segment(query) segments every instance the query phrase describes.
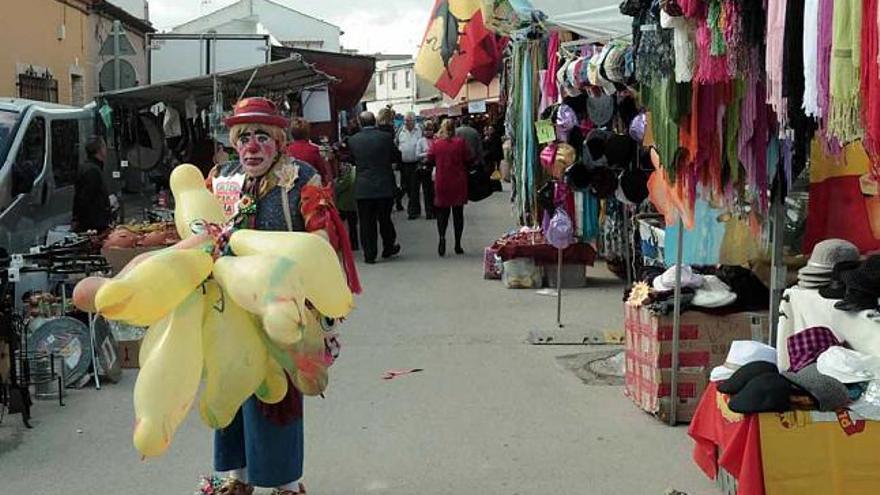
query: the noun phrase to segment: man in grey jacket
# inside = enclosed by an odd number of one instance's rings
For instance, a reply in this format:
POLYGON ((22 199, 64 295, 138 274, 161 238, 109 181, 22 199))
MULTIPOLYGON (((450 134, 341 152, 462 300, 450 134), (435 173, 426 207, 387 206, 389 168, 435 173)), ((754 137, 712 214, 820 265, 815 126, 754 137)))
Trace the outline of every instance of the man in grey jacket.
POLYGON ((396 242, 396 231, 391 218, 396 187, 392 164, 400 160, 400 153, 395 145, 393 136, 377 128, 375 116, 370 112, 363 112, 358 119, 362 130, 350 138, 348 144, 356 169, 355 196, 357 200, 360 220, 361 242, 366 263, 371 264, 376 262, 378 251, 377 246, 378 240, 377 229, 382 238, 383 248, 382 257, 387 259, 396 255, 402 250, 396 242))
POLYGON ((484 159, 483 140, 479 131, 473 127, 471 117, 464 117, 460 125, 456 130, 456 136, 464 139, 468 146, 475 160, 473 166, 482 170, 484 167, 484 159))

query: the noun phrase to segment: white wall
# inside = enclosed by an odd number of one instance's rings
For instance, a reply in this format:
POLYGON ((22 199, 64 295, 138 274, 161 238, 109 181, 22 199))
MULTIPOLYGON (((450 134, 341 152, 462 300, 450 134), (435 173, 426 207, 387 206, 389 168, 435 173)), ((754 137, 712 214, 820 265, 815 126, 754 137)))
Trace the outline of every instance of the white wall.
POLYGON ((322 51, 341 52, 341 29, 338 27, 307 15, 299 13, 267 0, 254 0, 255 10, 261 22, 275 38, 281 41, 323 41, 322 51))
POLYGON ((417 93, 417 80, 412 62, 388 61, 379 61, 374 77, 376 91, 375 100, 367 103, 368 109, 381 108, 390 104, 399 113, 414 110, 415 97, 417 93), (394 85, 395 76, 397 81, 396 89, 394 85), (409 83, 407 86, 407 74, 409 78, 409 83))
POLYGON ((277 3, 267 0, 244 0, 174 28, 173 33, 198 34, 213 30, 221 34, 271 34, 274 39, 281 41, 322 41, 323 45, 320 49, 324 51, 337 52, 341 50, 340 36, 342 31, 339 27, 287 8, 277 3))
POLYGON ((147 0, 110 0, 110 3, 125 10, 125 11, 139 19, 149 21, 148 10, 148 4, 147 0))

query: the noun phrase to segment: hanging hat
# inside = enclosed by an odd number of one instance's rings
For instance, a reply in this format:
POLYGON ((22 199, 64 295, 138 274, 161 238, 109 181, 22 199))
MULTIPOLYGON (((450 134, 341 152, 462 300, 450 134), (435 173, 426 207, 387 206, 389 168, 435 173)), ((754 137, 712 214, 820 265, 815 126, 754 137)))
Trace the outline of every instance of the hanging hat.
POLYGON ((858 260, 860 256, 858 248, 853 244, 843 239, 829 239, 816 244, 807 265, 798 272, 800 285, 805 288, 812 289, 817 289, 824 286, 830 285, 834 265, 842 261, 853 261, 858 260))
POLYGON ((862 264, 858 261, 843 261, 836 264, 832 271, 830 286, 820 288, 819 292, 822 297, 828 299, 835 299, 839 300, 844 298, 846 293, 846 286, 842 277, 844 273, 851 271, 857 268, 862 264))
POLYGON ((625 202, 635 205, 641 205, 649 196, 648 182, 649 176, 644 170, 635 169, 631 169, 623 172, 620 178, 620 190, 625 202))
POLYGON ((557 178, 561 178, 566 170, 577 161, 577 153, 573 146, 566 143, 559 143, 557 146, 553 167, 553 176, 557 178))
POLYGON ((634 157, 635 149, 635 143, 628 135, 620 134, 613 134, 607 140, 604 145, 604 150, 609 166, 622 169, 628 169, 634 157))
POLYGON ((541 151, 539 156, 541 164, 547 171, 552 173, 555 164, 557 148, 557 144, 555 142, 551 142, 544 147, 541 151))
POLYGON ((572 130, 578 123, 578 119, 574 110, 570 106, 563 104, 558 107, 556 118, 556 129, 557 139, 563 141, 567 141, 572 130))
POLYGON ((588 116, 595 126, 600 127, 604 126, 610 122, 614 113, 614 98, 606 94, 598 96, 590 96, 587 101, 588 116))
POLYGON ((789 336, 787 340, 787 344, 789 355, 790 366, 789 371, 796 372, 815 362, 819 355, 832 346, 837 346, 842 343, 833 332, 827 327, 811 327, 789 336))
POLYGON ((880 378, 880 357, 866 354, 839 346, 832 346, 820 355, 817 361, 817 370, 823 374, 832 377, 845 384, 866 382, 880 378))
POLYGON ((260 97, 253 97, 240 100, 235 106, 233 111, 233 115, 225 119, 225 125, 230 128, 239 124, 261 124, 278 127, 286 129, 289 125, 289 121, 286 117, 281 116, 276 106, 271 100, 260 97))
POLYGON ((625 58, 626 52, 626 45, 615 44, 607 56, 603 65, 606 76, 607 79, 614 83, 625 84, 627 79, 625 74, 626 66, 626 62, 625 58))
POLYGON ((777 353, 776 349, 766 344, 757 341, 749 340, 739 340, 731 342, 728 354, 723 364, 714 368, 711 373, 710 378, 711 381, 721 381, 728 380, 733 374, 744 366, 754 362, 764 362, 771 363, 775 365, 777 361, 777 353))
POLYGON ((819 410, 828 412, 835 411, 844 406, 850 402, 848 390, 845 385, 836 379, 819 372, 816 364, 814 363, 797 372, 783 372, 782 375, 788 380, 804 390, 816 399, 819 406, 819 410))
POLYGON ((791 410, 791 396, 795 391, 788 379, 777 373, 765 373, 755 377, 745 385, 746 386, 730 399, 728 406, 731 411, 743 414, 770 412, 786 412, 791 410))
POLYGON ((608 198, 614 195, 618 187, 618 179, 614 171, 607 167, 602 166, 589 169, 589 189, 596 197, 601 199, 608 198))
POLYGON ((779 372, 775 362, 762 359, 754 359, 739 366, 733 371, 731 371, 728 377, 724 379, 724 383, 718 385, 719 392, 731 395, 739 393, 749 382, 758 376, 768 373, 778 374, 779 372))
POLYGON ((630 137, 639 143, 643 142, 647 126, 647 116, 644 112, 640 112, 632 121, 629 128, 629 133, 630 137))
POLYGON ((590 184, 589 182, 590 178, 589 169, 581 162, 577 162, 565 171, 565 180, 573 189, 582 191, 588 189, 590 184))
POLYGON ((593 129, 588 133, 584 143, 583 154, 583 160, 585 165, 589 168, 600 166, 606 166, 608 162, 605 156, 605 146, 612 133, 603 129, 593 129))

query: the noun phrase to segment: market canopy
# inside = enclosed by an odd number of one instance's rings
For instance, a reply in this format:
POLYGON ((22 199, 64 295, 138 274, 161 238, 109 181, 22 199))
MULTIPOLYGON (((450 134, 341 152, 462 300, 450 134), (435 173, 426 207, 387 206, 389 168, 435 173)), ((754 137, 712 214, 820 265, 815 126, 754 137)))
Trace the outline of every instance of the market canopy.
POLYGON ((194 101, 199 108, 207 107, 214 101, 215 79, 219 84, 225 98, 238 98, 241 92, 247 87, 247 95, 264 95, 268 93, 286 93, 323 86, 336 80, 307 62, 299 55, 287 59, 242 69, 175 81, 98 94, 98 98, 115 107, 124 107, 136 109, 146 108, 160 102, 180 108, 189 100, 194 101))
POLYGON ((632 33, 632 18, 622 15, 619 10, 620 0, 531 0, 533 7, 546 15, 550 24, 572 31, 583 37, 600 41, 604 39, 613 38, 627 35, 632 33))
POLYGON ((305 61, 321 71, 337 79, 338 83, 333 85, 331 92, 334 97, 334 104, 339 109, 348 109, 356 106, 363 96, 375 72, 375 57, 368 56, 312 50, 282 46, 272 46, 272 59, 285 59, 297 54, 301 55, 305 61))

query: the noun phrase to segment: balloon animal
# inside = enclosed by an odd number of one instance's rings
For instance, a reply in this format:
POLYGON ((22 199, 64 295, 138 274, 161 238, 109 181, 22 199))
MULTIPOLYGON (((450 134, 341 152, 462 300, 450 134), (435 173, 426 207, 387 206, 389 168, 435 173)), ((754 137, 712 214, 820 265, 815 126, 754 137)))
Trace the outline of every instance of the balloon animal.
POLYGON ((176 201, 175 222, 182 241, 171 247, 138 256, 113 278, 90 277, 79 282, 73 294, 74 304, 83 311, 96 312, 108 319, 148 327, 139 354, 141 367, 134 390, 135 427, 133 436, 135 448, 146 457, 159 456, 168 450, 176 431, 197 399, 200 418, 213 429, 228 427, 241 405, 253 394, 266 403, 279 403, 288 392, 288 379, 304 395, 319 395, 326 389, 331 359, 326 352, 320 320, 325 317, 344 318, 354 309, 353 297, 333 247, 317 234, 239 230, 230 233, 220 203, 208 192, 201 174, 193 165, 180 165, 172 173, 170 183, 176 201))

